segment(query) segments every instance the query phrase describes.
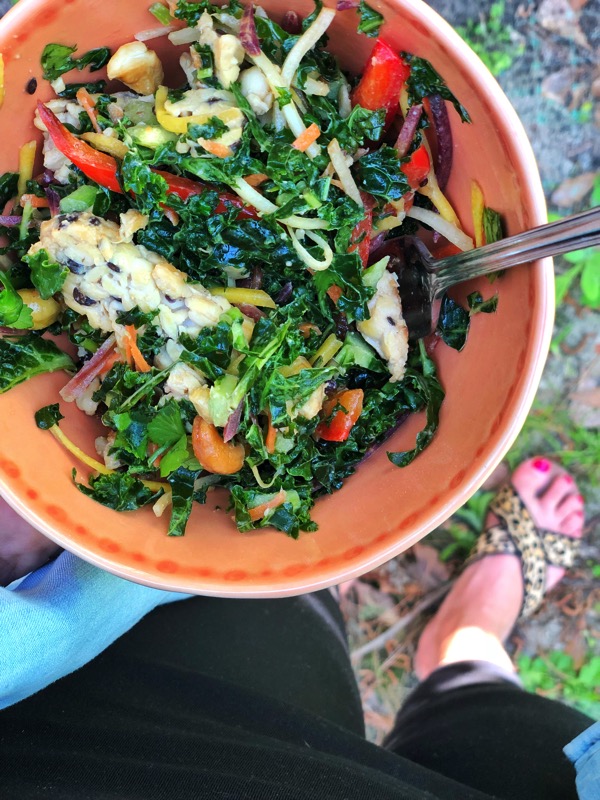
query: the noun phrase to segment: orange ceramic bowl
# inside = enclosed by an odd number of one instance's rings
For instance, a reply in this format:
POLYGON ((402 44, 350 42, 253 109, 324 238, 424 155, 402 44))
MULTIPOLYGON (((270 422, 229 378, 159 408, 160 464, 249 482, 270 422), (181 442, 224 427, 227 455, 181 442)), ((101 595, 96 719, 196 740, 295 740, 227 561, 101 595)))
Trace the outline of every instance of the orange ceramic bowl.
MULTIPOLYGON (((293 540, 272 529, 241 535, 224 509, 227 497, 214 494, 205 507, 196 507, 184 538, 167 538, 165 519, 156 519, 151 510, 118 514, 88 499, 72 485, 71 470, 80 466, 48 433, 36 429, 33 416, 38 407, 58 401, 64 373, 38 377, 0 397, 0 492, 15 509, 46 535, 77 555, 121 576, 156 587, 200 594, 234 597, 286 596, 320 589, 357 576, 395 556, 428 534, 469 498, 499 462, 519 432, 534 397, 549 345, 553 316, 553 274, 550 260, 511 270, 494 287, 500 294, 497 314, 475 316, 466 348, 459 354, 442 344, 434 351, 447 395, 442 410, 440 427, 433 444, 407 468, 397 469, 386 458, 386 449, 409 450, 423 422, 422 414, 411 417, 389 442, 358 468, 339 493, 319 499, 313 513, 320 530, 293 540)), ((515 233, 546 221, 545 202, 532 150, 517 116, 492 76, 462 40, 435 12, 418 0, 373 0, 386 20, 381 33, 391 45, 429 59, 471 114, 473 125, 464 125, 450 112, 455 144, 454 165, 448 193, 466 227, 470 228, 470 181, 475 177, 482 187, 487 204, 503 213, 508 233, 515 233)), ((24 91, 31 77, 41 78, 40 53, 47 42, 77 44, 81 52, 104 44, 114 48, 157 23, 147 10, 150 0, 21 0, 0 23, 0 52, 4 54, 6 98, 0 113, 1 136, 0 171, 16 170, 19 145, 37 135, 32 123, 35 101, 50 99, 50 89, 41 81, 34 97, 24 91)), ((339 13, 330 30, 330 45, 348 71, 360 73, 374 41, 356 34, 355 13, 339 13)), ((94 421, 63 403, 65 432, 91 454, 96 433, 94 421)), ((170 63, 173 86, 182 77, 166 38, 149 43, 170 63)), ((264 8, 278 20, 286 7, 275 0, 263 0, 264 8)), ((486 279, 464 288, 464 294, 478 287, 488 296, 491 290, 486 279)), ((307 0, 296 0, 295 9, 305 15, 313 6, 307 0)))

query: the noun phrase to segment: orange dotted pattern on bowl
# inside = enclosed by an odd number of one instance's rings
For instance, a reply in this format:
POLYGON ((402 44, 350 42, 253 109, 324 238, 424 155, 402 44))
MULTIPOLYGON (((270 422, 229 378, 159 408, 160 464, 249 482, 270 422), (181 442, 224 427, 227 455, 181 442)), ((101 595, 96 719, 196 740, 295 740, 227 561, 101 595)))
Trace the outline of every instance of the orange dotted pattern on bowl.
MULTIPOLYGON (((222 572, 196 564, 182 563, 166 559, 155 560, 137 551, 129 551, 122 543, 104 536, 96 536, 83 526, 71 520, 66 510, 54 504, 46 503, 36 490, 22 479, 17 465, 9 459, 0 456, 0 470, 9 478, 20 483, 22 493, 39 506, 44 515, 50 517, 77 538, 85 538, 85 546, 109 557, 118 554, 120 563, 126 560, 143 566, 145 570, 157 572, 164 575, 175 574, 179 577, 192 577, 226 581, 233 584, 260 579, 294 578, 311 568, 322 568, 346 564, 359 558, 373 545, 381 545, 396 538, 402 529, 416 524, 422 517, 431 513, 432 506, 439 502, 447 491, 455 491, 467 476, 467 470, 463 469, 450 476, 446 485, 420 509, 400 521, 393 529, 383 532, 364 546, 355 546, 340 553, 323 558, 315 564, 300 563, 288 565, 280 570, 266 570, 251 572, 238 569, 222 572)), ((527 343, 531 330, 531 319, 523 336, 523 347, 515 362, 514 377, 502 405, 503 409, 490 424, 487 437, 493 436, 502 425, 520 381, 527 350, 527 343)), ((480 443, 474 454, 474 458, 481 458, 487 447, 487 442, 480 443)), ((532 276, 529 276, 529 297, 533 296, 532 276)))

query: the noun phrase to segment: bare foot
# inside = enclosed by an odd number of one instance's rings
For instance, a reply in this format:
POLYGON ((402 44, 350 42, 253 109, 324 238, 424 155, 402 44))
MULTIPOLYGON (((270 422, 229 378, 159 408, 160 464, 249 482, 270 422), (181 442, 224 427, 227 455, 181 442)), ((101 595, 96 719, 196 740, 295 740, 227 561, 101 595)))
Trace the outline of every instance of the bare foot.
POLYGON ((6 586, 15 580, 40 567, 59 552, 60 548, 53 542, 45 537, 17 514, 4 500, 0 499, 0 586, 6 586))
MULTIPOLYGON (((420 636, 415 659, 415 670, 421 681, 440 665, 467 660, 487 660, 511 671, 513 665, 502 644, 512 630, 521 608, 523 597, 523 582, 519 558, 514 555, 493 555, 474 562, 459 577, 438 611, 420 636)), ((584 517, 583 500, 572 477, 555 464, 540 457, 523 462, 514 472, 511 481, 529 510, 535 523, 539 528, 565 534, 574 538, 582 537, 584 517)), ((548 566, 546 590, 553 588, 563 576, 565 570, 554 566, 548 566)), ((497 524, 498 520, 491 512, 486 520, 486 527, 497 524)))

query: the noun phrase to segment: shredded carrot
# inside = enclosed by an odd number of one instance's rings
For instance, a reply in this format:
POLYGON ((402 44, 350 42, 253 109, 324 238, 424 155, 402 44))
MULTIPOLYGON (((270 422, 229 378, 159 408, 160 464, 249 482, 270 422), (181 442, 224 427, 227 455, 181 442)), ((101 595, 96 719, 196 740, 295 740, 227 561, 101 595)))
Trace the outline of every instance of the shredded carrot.
POLYGON ((343 293, 342 289, 338 286, 334 284, 327 289, 327 294, 333 302, 337 305, 338 302, 343 293))
POLYGON ((133 361, 139 372, 148 372, 152 369, 139 349, 137 342, 137 335, 135 326, 131 325, 127 325, 125 328, 127 334, 125 340, 126 351, 128 350, 128 356, 133 359, 133 361))
POLYGON ((20 203, 21 207, 25 207, 28 202, 33 208, 45 208, 49 206, 49 203, 46 197, 39 197, 32 194, 24 194, 21 196, 20 203))
POLYGON ((271 413, 267 412, 268 425, 267 432, 265 439, 265 447, 268 453, 272 454, 275 450, 276 436, 277 432, 276 428, 272 425, 271 418, 271 413))
POLYGON ((173 209, 167 206, 162 206, 162 209, 165 216, 170 221, 172 225, 176 227, 179 223, 180 218, 177 212, 173 209))
POLYGON ((309 338, 310 334, 313 330, 320 335, 321 331, 318 326, 313 323, 309 322, 304 322, 299 325, 298 328, 304 338, 309 338))
POLYGON ((304 152, 317 140, 321 133, 319 127, 313 122, 302 134, 300 134, 292 144, 294 148, 302 152, 304 152))
POLYGON ((253 508, 248 509, 248 513, 251 521, 255 522, 264 517, 267 511, 276 508, 284 503, 286 499, 286 492, 282 488, 272 499, 253 508))
MULTIPOLYGON (((148 447, 148 451, 149 455, 153 455, 159 448, 159 446, 153 442, 149 442, 148 447)), ((162 459, 162 455, 161 455, 154 459, 152 463, 153 467, 158 468, 162 459)))
POLYGON ((120 355, 116 350, 107 356, 103 363, 101 368, 98 373, 98 375, 103 375, 110 371, 114 364, 120 360, 120 355))
POLYGON ((102 129, 98 122, 95 107, 95 103, 89 92, 85 87, 81 87, 76 94, 76 98, 78 102, 84 109, 88 115, 94 130, 98 133, 102 133, 102 129))
POLYGON ((232 156, 233 152, 231 148, 219 142, 201 138, 200 137, 197 141, 206 151, 219 158, 227 158, 232 156))
POLYGON ((268 175, 263 173, 255 173, 257 174, 252 174, 245 177, 244 179, 251 187, 256 187, 260 185, 268 179, 268 175))

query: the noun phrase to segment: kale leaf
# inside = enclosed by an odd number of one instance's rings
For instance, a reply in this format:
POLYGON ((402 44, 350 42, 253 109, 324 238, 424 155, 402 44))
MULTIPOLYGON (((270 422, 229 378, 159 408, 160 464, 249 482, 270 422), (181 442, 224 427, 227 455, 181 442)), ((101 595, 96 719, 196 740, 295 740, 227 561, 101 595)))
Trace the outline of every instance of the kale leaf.
POLYGON ((420 398, 421 402, 426 407, 426 425, 417 435, 415 448, 410 451, 387 453, 389 460, 397 466, 404 467, 411 463, 417 455, 423 451, 431 442, 439 424, 439 414, 445 393, 438 379, 434 363, 426 354, 425 347, 421 339, 419 343, 422 373, 409 369, 404 380, 420 398))
POLYGON ((398 200, 411 189, 406 177, 401 170, 401 162, 395 149, 385 144, 381 148, 362 157, 356 163, 356 177, 359 188, 385 201, 398 200))
MULTIPOLYGON (((213 4, 208 0, 200 0, 200 2, 191 2, 191 0, 178 0, 174 15, 175 18, 183 20, 191 27, 195 26, 205 10, 210 14, 218 12, 221 10, 218 6, 213 4)), ((233 12, 240 5, 234 1, 230 3, 230 12, 233 12)))
POLYGON ((199 499, 194 493, 194 484, 199 471, 191 470, 184 466, 180 466, 167 478, 172 490, 172 509, 168 532, 168 536, 180 536, 184 535, 186 526, 190 516, 194 499, 199 499))
POLYGON ((159 313, 159 309, 154 309, 147 312, 142 312, 136 305, 133 309, 119 313, 116 319, 118 324, 127 326, 128 325, 132 325, 137 329, 145 325, 150 325, 154 319, 159 313))
POLYGON ((229 131, 228 126, 219 118, 213 115, 206 123, 199 125, 192 125, 188 127, 187 137, 188 139, 197 140, 201 138, 212 140, 220 137, 229 131))
POLYGON ((208 378, 213 381, 223 376, 231 360, 233 342, 231 326, 225 322, 219 322, 215 328, 204 328, 195 339, 187 334, 181 334, 179 341, 184 348, 180 357, 181 361, 190 364, 201 372, 208 378))
POLYGON ((360 0, 359 6, 360 22, 357 29, 359 33, 363 33, 369 37, 376 38, 379 34, 380 29, 383 23, 384 19, 382 15, 366 3, 365 0, 360 0))
POLYGON ((469 309, 468 311, 446 294, 442 298, 437 326, 437 331, 445 343, 457 351, 461 351, 466 343, 470 327, 470 318, 477 313, 492 313, 496 311, 498 302, 498 294, 484 301, 480 292, 473 292, 467 297, 469 309))
POLYGON ((483 216, 483 223, 485 243, 488 244, 498 241, 504 238, 501 214, 496 211, 488 207, 484 207, 483 216))
POLYGON ((4 287, 0 294, 0 325, 16 329, 28 329, 33 327, 33 321, 31 309, 23 301, 21 297, 15 290, 7 274, 0 269, 0 283, 4 287))
POLYGON ((38 291, 42 299, 48 299, 61 290, 62 287, 68 274, 68 269, 52 260, 46 250, 42 249, 31 255, 24 255, 23 260, 29 265, 31 272, 31 278, 34 286, 38 291))
POLYGON ((357 252, 341 255, 335 255, 330 268, 315 273, 313 279, 317 290, 322 312, 327 315, 327 290, 332 286, 337 286, 343 290, 336 307, 345 314, 349 321, 360 321, 370 318, 367 306, 368 302, 375 293, 375 289, 364 285, 362 279, 362 264, 357 252))
POLYGON ((59 404, 55 403, 44 407, 35 412, 35 420, 37 427, 43 430, 48 430, 58 424, 64 417, 60 411, 59 404))
POLYGON ((148 440, 148 422, 150 418, 149 413, 144 409, 135 408, 129 412, 115 413, 108 412, 103 419, 104 423, 108 423, 118 431, 110 453, 122 461, 130 464, 132 456, 134 462, 141 462, 145 468, 148 440))
POLYGON ((493 313, 497 310, 498 300, 498 295, 497 293, 486 300, 484 300, 480 292, 476 291, 468 295, 467 299, 470 311, 470 316, 479 313, 493 313))
POLYGON ((385 109, 370 110, 363 108, 359 105, 355 105, 347 118, 341 119, 338 114, 332 115, 330 124, 326 131, 327 138, 337 138, 341 148, 351 152, 364 145, 366 141, 376 142, 381 138, 384 129, 385 115, 385 109))
POLYGON ((16 195, 19 175, 17 173, 5 172, 0 178, 0 205, 4 208, 7 202, 16 195))
POLYGON ((93 82, 72 83, 66 84, 64 91, 58 93, 58 96, 67 99, 75 99, 77 93, 81 88, 85 88, 90 94, 104 94, 107 85, 105 79, 93 82))
POLYGON ((167 181, 151 169, 149 164, 143 160, 137 151, 130 149, 123 159, 121 166, 121 177, 125 192, 133 192, 136 196, 136 202, 141 212, 148 214, 157 209, 160 204, 165 202, 167 197, 167 181))
POLYGON ((155 492, 148 488, 136 477, 130 474, 117 472, 110 474, 91 475, 89 479, 89 486, 77 482, 74 469, 73 477, 76 487, 84 494, 105 506, 116 511, 132 511, 155 502, 162 495, 162 490, 155 492))
POLYGON ((277 370, 273 370, 262 388, 260 407, 270 409, 272 423, 278 427, 289 426, 288 403, 295 409, 299 408, 311 396, 314 391, 327 381, 336 377, 342 371, 338 366, 318 369, 305 369, 293 376, 285 377, 277 370))
MULTIPOLYGON (((266 166, 264 171, 281 191, 297 192, 301 188, 309 188, 318 178, 320 171, 313 161, 304 153, 290 146, 289 142, 275 141, 269 150, 266 166)), ((282 216, 280 211, 277 216, 282 216)))
POLYGON ((72 54, 77 50, 77 46, 72 46, 50 43, 45 46, 41 58, 44 79, 53 81, 65 73, 73 69, 81 70, 87 67, 92 71, 97 71, 107 64, 111 55, 110 50, 105 47, 93 49, 78 58, 73 58, 72 54))
POLYGON ((0 338, 0 393, 7 391, 19 383, 39 374, 56 371, 62 369, 68 370, 73 368, 73 363, 70 357, 56 347, 54 343, 33 334, 13 338, 0 338))
POLYGON ((470 319, 469 312, 446 294, 442 298, 437 326, 437 330, 444 342, 449 346, 456 350, 460 351, 465 346, 470 325, 470 319))
POLYGON ((452 103, 463 122, 470 123, 471 119, 467 111, 450 90, 442 78, 429 61, 407 53, 402 53, 403 59, 410 64, 410 73, 406 84, 411 105, 421 103, 423 99, 437 93, 444 99, 452 103))

